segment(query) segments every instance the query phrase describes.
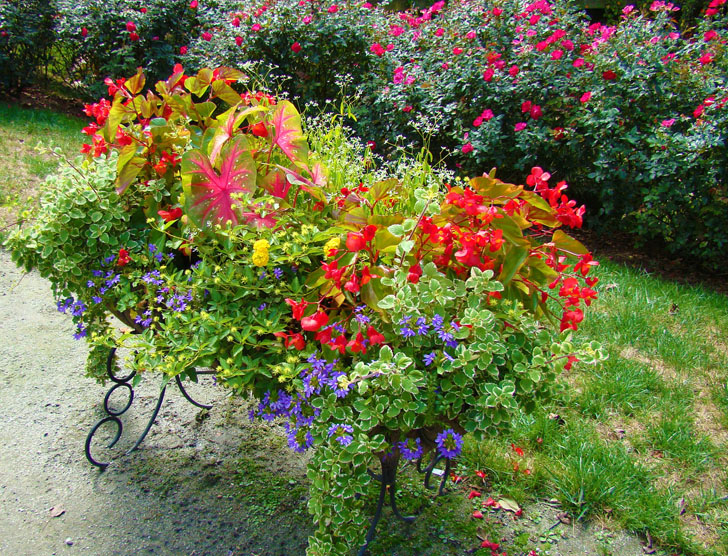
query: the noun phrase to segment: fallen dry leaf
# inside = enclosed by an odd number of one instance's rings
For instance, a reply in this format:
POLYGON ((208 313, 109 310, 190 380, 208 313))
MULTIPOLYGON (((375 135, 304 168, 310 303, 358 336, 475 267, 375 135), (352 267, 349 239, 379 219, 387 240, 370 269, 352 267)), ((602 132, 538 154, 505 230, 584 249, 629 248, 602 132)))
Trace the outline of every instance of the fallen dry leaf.
POLYGON ((511 511, 515 513, 521 509, 519 505, 514 500, 507 498, 500 498, 497 503, 503 509, 507 511, 511 511))
POLYGON ((50 509, 50 516, 53 518, 59 517, 65 513, 65 509, 60 506, 55 506, 50 509))

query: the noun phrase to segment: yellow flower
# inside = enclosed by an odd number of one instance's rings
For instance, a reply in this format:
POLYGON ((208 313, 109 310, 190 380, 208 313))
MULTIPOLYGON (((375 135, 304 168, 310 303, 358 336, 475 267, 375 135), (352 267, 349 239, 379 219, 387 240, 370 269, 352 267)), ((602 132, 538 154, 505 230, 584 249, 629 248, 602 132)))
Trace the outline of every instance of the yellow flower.
POLYGON ((333 237, 325 244, 324 249, 324 253, 326 257, 332 257, 331 251, 339 248, 340 244, 340 237, 333 237))
POLYGON ((260 240, 255 241, 253 245, 253 249, 256 251, 266 251, 269 249, 269 245, 268 241, 263 239, 258 239, 260 240))
POLYGON ((255 251, 252 257, 252 261, 255 266, 261 267, 266 266, 269 260, 269 255, 267 250, 265 251, 255 251))

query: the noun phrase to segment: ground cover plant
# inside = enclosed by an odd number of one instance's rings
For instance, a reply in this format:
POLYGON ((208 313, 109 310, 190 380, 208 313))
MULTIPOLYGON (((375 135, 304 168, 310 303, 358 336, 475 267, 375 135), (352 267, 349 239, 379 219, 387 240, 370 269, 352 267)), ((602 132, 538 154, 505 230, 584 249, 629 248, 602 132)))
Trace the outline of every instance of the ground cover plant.
POLYGON ((84 130, 90 139, 82 148, 88 159, 51 177, 30 224, 10 233, 7 243, 16 262, 49 278, 60 310, 73 316, 77 336, 90 342, 89 374, 102 378, 98 367, 112 346, 133 349, 129 364, 139 372, 155 369, 168 379, 180 375, 194 378, 196 367, 214 367, 220 384, 259 400, 250 417, 285 420, 290 448, 302 452, 312 447, 309 508, 318 528, 309 541, 308 554, 346 554, 362 545, 369 520, 367 494, 374 482, 369 470, 380 464, 383 476, 396 472, 400 459, 414 461, 426 455, 449 461, 460 454, 466 432, 480 438, 508 427, 514 417, 558 392, 557 376, 576 362, 591 363, 603 357, 598 343, 574 343, 571 337, 596 296, 590 270, 597 264, 585 248, 560 228, 580 226, 584 209, 566 197, 563 183, 551 187, 548 173, 533 167, 524 186, 505 183, 492 174, 445 184, 424 160, 406 163, 405 180, 366 170, 372 159, 363 145, 345 147, 341 129, 328 123, 311 135, 322 150, 310 150, 297 112, 290 102, 238 88, 245 75, 229 68, 204 69, 190 76, 177 66, 173 75, 146 91, 144 73, 108 85, 111 97, 85 107, 93 120, 84 130), (129 328, 118 336, 108 317, 115 316, 129 328))

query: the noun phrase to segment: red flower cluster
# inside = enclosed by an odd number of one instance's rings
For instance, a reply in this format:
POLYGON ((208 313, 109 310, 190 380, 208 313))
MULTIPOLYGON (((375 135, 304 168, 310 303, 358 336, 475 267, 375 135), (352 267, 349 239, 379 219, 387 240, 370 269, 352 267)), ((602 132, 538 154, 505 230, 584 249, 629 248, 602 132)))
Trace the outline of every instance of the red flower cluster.
POLYGON ((118 251, 117 266, 124 266, 128 264, 131 260, 129 252, 126 249, 122 248, 118 251))

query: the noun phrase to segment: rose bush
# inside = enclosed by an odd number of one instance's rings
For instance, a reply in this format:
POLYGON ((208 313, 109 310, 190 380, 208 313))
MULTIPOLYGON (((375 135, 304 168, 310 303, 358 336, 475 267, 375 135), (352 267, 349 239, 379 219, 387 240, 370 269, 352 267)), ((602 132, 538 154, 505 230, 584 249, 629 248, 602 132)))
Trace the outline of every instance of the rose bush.
POLYGON ((109 98, 87 106, 87 159, 50 179, 40 205, 24 214, 28 221, 6 240, 17 263, 51 279, 59 310, 69 313, 91 348, 91 372, 110 347, 129 347, 134 370, 194 378, 197 367, 213 367, 220 384, 256 399, 250 416, 284 423, 292 449, 312 449, 310 510, 319 526, 307 549, 310 555, 346 554, 362 544, 368 521, 369 468, 422 458, 429 452, 450 460, 460 453, 464 433, 481 436, 505 429, 516 415, 557 391, 559 374, 578 360, 590 363, 604 356, 597 344, 577 345, 570 339, 596 295, 590 270, 596 263, 584 247, 561 229, 581 226, 584 209, 565 196, 566 185, 535 166, 523 185, 508 184, 491 173, 464 180, 430 169, 427 156, 379 169, 369 147, 347 139, 340 126, 325 119, 304 136, 299 114, 289 101, 240 90, 245 74, 223 67, 187 75, 179 65, 172 76, 144 93, 144 73, 109 84, 109 98), (116 316, 126 325, 121 331, 113 327, 109 317, 116 316))
MULTIPOLYGON (((424 10, 392 13, 366 2, 317 2, 294 0, 259 3, 244 9, 234 2, 149 2, 117 0, 112 10, 93 1, 74 3, 58 0, 57 35, 53 68, 78 90, 99 94, 104 79, 127 75, 140 66, 154 79, 167 74, 176 61, 191 67, 226 65, 244 68, 259 89, 288 92, 300 111, 309 102, 338 109, 343 101, 350 103, 358 137, 376 144, 377 153, 392 155, 395 145, 428 146, 433 153, 469 173, 494 166, 505 169, 500 177, 515 181, 532 166, 559 168, 559 179, 568 181, 578 196, 592 207, 590 222, 596 228, 625 230, 643 241, 656 241, 677 257, 693 257, 701 266, 720 271, 727 226, 725 173, 726 1, 710 0, 693 27, 680 31, 675 18, 682 12, 670 2, 656 1, 621 7, 615 24, 592 23, 570 2, 548 0, 436 3, 424 10)), ((28 39, 0 19, 0 53, 28 39)), ((690 19, 696 11, 696 3, 686 4, 690 19)))

